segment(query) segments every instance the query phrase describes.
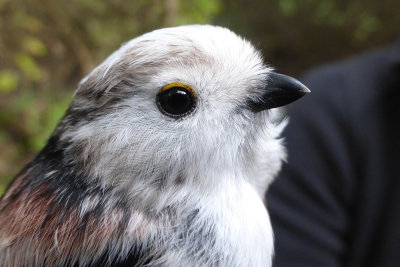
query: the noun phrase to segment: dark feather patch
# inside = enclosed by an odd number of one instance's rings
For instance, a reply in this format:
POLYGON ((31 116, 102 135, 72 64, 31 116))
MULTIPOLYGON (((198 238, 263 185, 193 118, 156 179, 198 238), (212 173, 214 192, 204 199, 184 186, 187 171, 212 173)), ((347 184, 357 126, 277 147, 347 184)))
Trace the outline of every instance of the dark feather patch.
MULTIPOLYGON (((132 248, 127 257, 122 258, 116 257, 113 258, 110 254, 108 250, 97 260, 86 266, 88 267, 107 266, 114 267, 127 267, 140 266, 144 266, 148 265, 151 261, 151 259, 147 258, 148 253, 149 254, 148 250, 146 251, 137 247, 133 247, 135 248, 132 248)), ((74 266, 78 267, 78 265, 74 266)))
MULTIPOLYGON (((124 234, 132 214, 132 208, 124 198, 124 193, 116 197, 110 193, 111 189, 101 187, 96 184, 90 183, 91 179, 85 175, 84 166, 71 155, 68 149, 69 143, 59 141, 58 136, 53 136, 46 146, 15 180, 6 193, 1 203, 0 212, 11 213, 5 209, 18 210, 24 214, 29 214, 25 222, 18 218, 18 213, 8 216, 11 221, 18 220, 20 225, 15 228, 8 222, 7 226, 9 235, 21 235, 19 239, 36 237, 40 240, 37 245, 48 246, 54 242, 54 237, 60 238, 61 242, 69 242, 61 246, 74 248, 81 245, 86 235, 96 231, 99 239, 97 242, 105 243, 113 241, 101 239, 109 234, 109 230, 117 241, 124 234), (122 216, 113 229, 106 229, 107 225, 100 225, 101 220, 108 217, 112 211, 122 216), (94 206, 87 208, 81 217, 79 213, 85 200, 90 199, 96 199, 94 206), (12 233, 21 227, 25 227, 24 232, 12 233), (53 232, 59 228, 65 228, 64 233, 53 232), (36 223, 31 225, 23 225, 28 224, 32 219, 36 223), (105 234, 100 233, 105 230, 105 234), (108 210, 104 209, 107 205, 108 210)), ((89 266, 103 266, 103 263, 112 263, 112 266, 127 266, 143 259, 143 249, 133 242, 130 255, 111 255, 108 248, 99 259, 89 266)), ((60 251, 48 252, 53 259, 60 251)), ((69 267, 75 263, 70 262, 69 267)), ((44 258, 45 262, 50 260, 44 258)), ((62 253, 72 253, 66 251, 62 253)), ((2 234, 0 230, 0 238, 2 234)))

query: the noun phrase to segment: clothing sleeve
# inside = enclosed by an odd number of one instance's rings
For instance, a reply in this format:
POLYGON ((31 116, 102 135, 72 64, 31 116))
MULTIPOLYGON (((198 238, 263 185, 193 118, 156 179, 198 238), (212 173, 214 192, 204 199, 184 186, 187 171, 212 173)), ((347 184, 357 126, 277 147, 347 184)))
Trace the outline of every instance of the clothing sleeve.
POLYGON ((288 162, 284 164, 283 169, 267 193, 267 206, 270 213, 275 239, 275 253, 273 267, 325 266, 342 266, 346 256, 346 249, 348 245, 348 232, 352 206, 352 201, 357 165, 354 161, 352 155, 356 149, 351 137, 351 121, 348 114, 348 99, 343 88, 347 86, 343 80, 329 69, 321 72, 308 74, 303 80, 304 84, 311 90, 310 94, 289 106, 288 115, 290 119, 289 124, 283 134, 288 152, 288 162))

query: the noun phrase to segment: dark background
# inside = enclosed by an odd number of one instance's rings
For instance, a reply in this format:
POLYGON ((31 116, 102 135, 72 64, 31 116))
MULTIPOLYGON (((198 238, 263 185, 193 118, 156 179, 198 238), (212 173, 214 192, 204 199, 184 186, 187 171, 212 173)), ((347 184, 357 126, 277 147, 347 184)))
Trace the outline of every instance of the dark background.
POLYGON ((400 32, 400 1, 396 0, 305 0, 301 1, 291 0, 140 0, 133 1, 115 0, 106 1, 90 0, 70 0, 66 1, 42 0, 0 0, 0 196, 14 175, 41 149, 67 107, 78 82, 108 55, 126 41, 142 33, 162 27, 196 23, 221 25, 230 28, 253 42, 264 54, 266 61, 279 71, 294 76, 298 76, 312 66, 331 61, 341 60, 357 53, 394 42, 400 32))

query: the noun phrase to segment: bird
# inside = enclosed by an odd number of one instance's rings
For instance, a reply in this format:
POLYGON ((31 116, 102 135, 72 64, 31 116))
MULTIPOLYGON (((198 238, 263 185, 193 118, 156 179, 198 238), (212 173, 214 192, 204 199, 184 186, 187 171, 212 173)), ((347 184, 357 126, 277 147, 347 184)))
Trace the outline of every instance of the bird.
POLYGON ((15 177, 0 201, 0 266, 271 266, 273 254, 273 233, 263 196, 279 171, 286 154, 281 133, 288 121, 284 114, 284 106, 311 92, 301 82, 289 76, 275 72, 264 60, 261 54, 250 42, 224 27, 207 25, 186 25, 155 30, 146 33, 123 44, 80 82, 70 105, 44 147, 15 177))

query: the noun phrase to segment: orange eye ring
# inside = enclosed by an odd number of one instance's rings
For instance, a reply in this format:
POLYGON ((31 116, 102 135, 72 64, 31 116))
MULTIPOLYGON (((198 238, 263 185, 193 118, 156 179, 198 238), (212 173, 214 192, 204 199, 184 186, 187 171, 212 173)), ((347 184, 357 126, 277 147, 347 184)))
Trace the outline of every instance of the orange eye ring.
POLYGON ((195 95, 193 89, 189 86, 185 84, 177 82, 173 82, 175 83, 171 83, 167 85, 162 88, 161 92, 163 92, 175 87, 182 88, 183 88, 190 92, 193 96, 195 95))
POLYGON ((156 98, 156 102, 159 109, 164 115, 177 119, 185 116, 192 112, 195 108, 196 100, 194 96, 193 91, 190 87, 184 84, 178 83, 171 83, 164 87, 158 94, 156 98))

